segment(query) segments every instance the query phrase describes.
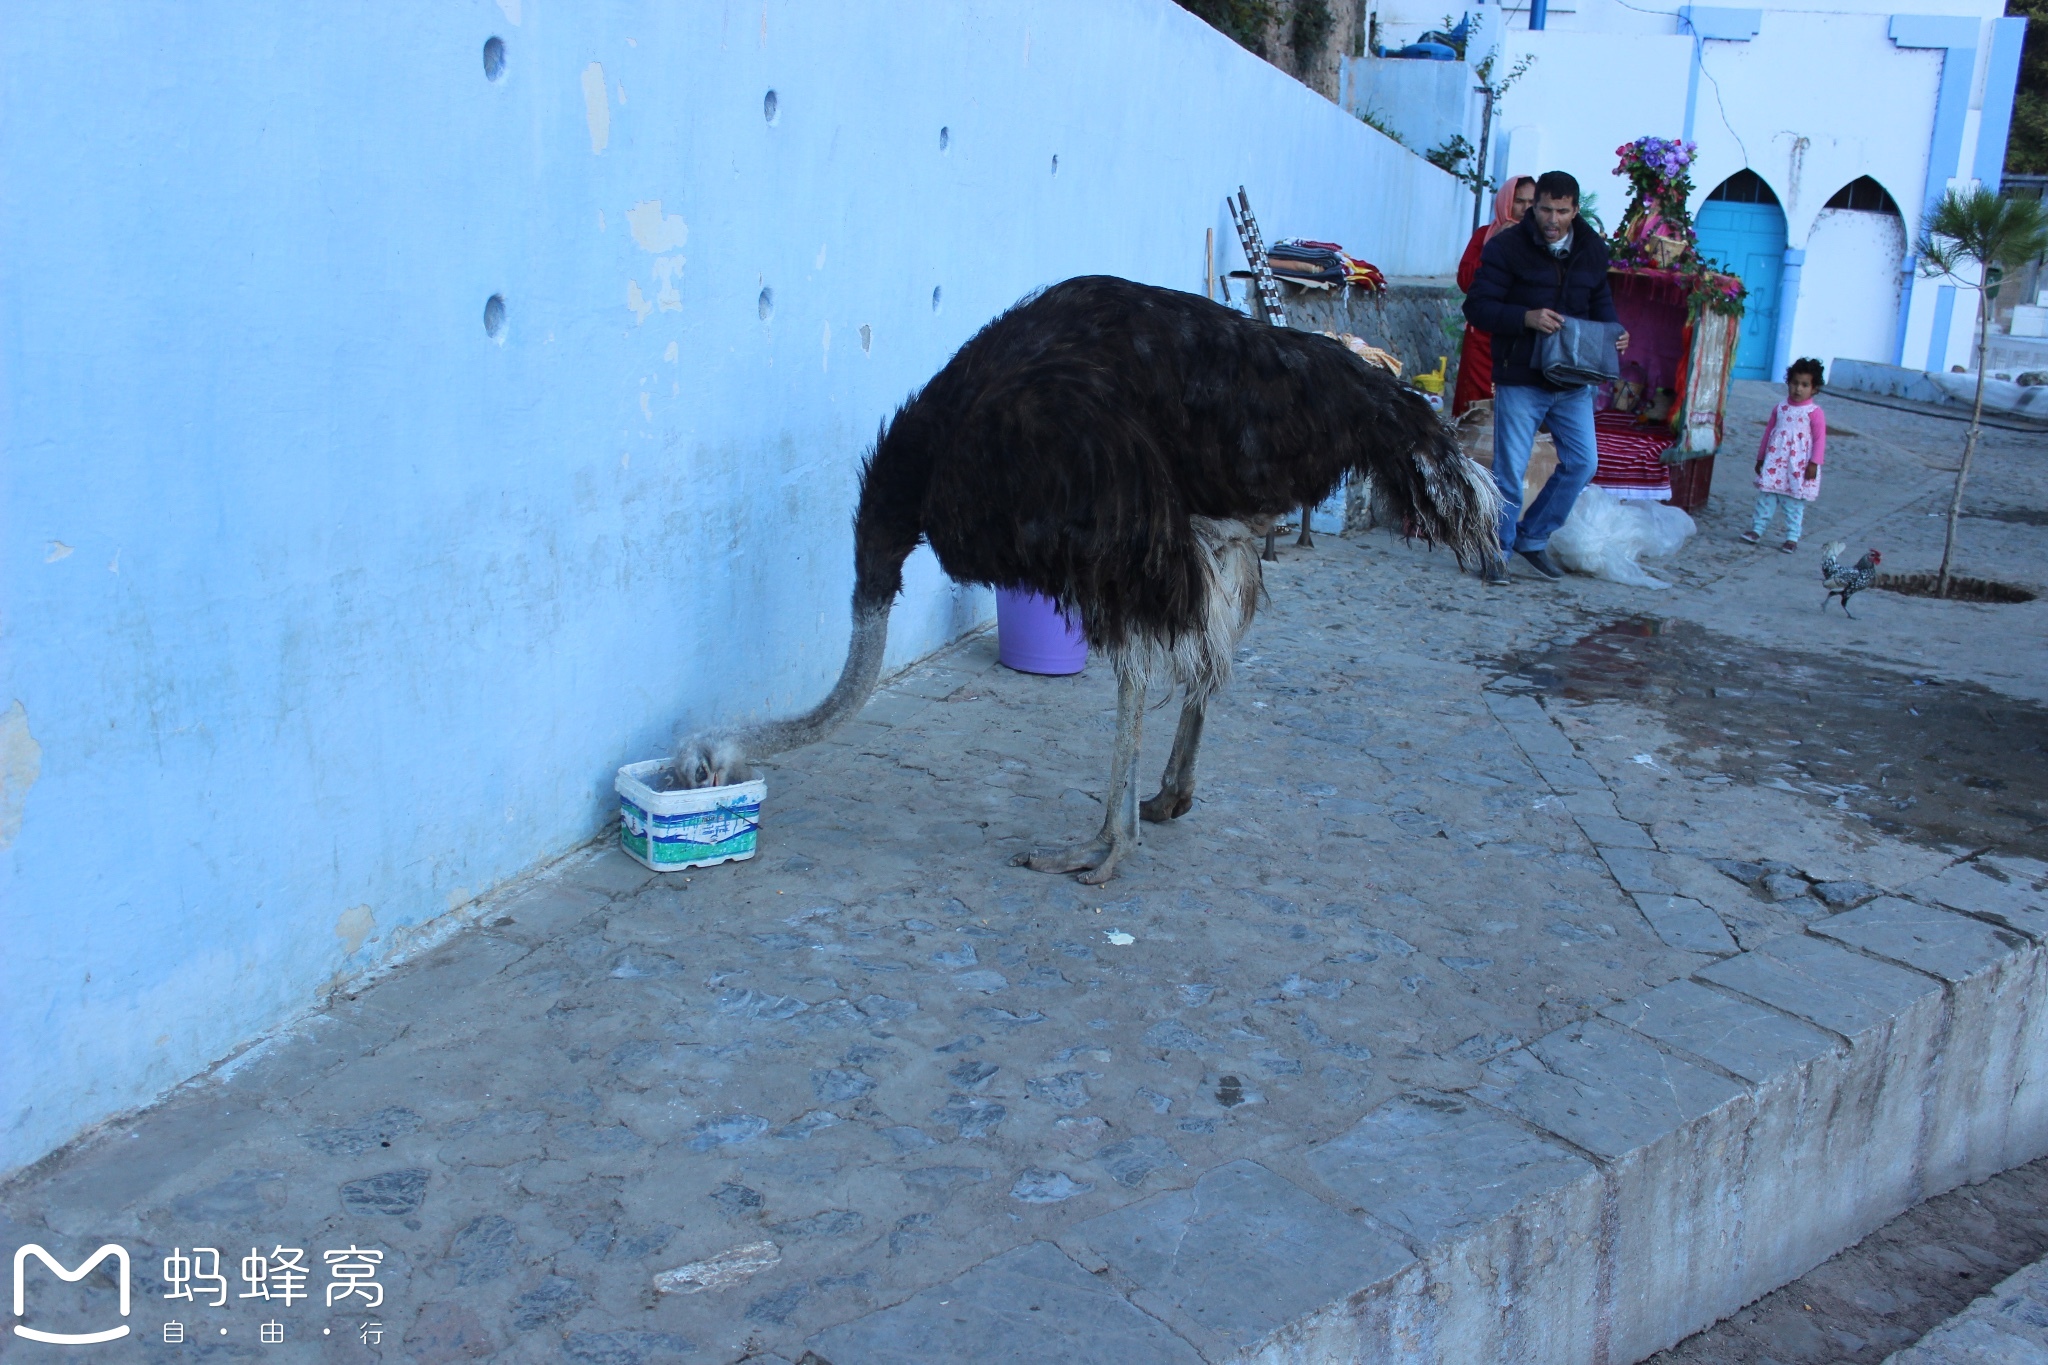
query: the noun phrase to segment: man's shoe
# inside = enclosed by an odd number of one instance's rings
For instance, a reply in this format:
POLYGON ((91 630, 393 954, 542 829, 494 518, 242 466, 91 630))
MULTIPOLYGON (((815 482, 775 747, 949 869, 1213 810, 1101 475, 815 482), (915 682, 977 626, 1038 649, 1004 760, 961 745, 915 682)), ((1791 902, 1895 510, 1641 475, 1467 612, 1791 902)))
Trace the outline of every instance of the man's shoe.
POLYGON ((1560 581, 1564 575, 1550 560, 1543 549, 1518 551, 1520 555, 1545 578, 1552 581, 1560 581))
POLYGON ((1508 586, 1512 581, 1507 573, 1504 558, 1489 558, 1482 568, 1480 575, 1485 586, 1508 586))

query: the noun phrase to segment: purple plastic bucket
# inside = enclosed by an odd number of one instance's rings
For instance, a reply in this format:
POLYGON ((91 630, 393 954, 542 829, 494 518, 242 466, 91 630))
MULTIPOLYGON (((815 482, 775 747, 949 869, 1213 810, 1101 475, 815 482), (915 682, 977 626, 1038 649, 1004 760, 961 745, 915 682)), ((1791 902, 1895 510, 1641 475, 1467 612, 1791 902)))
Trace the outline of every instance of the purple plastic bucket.
POLYGON ((1061 614, 1054 601, 1026 590, 998 589, 996 595, 1000 663, 1014 670, 1042 675, 1067 675, 1082 672, 1087 660, 1087 642, 1077 624, 1061 614))

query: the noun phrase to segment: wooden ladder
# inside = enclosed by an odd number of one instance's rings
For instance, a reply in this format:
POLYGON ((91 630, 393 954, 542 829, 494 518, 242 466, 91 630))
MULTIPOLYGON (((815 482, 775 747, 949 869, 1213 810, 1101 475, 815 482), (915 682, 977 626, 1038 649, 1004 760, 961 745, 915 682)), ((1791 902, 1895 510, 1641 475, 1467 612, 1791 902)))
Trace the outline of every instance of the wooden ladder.
MULTIPOLYGON (((1288 326, 1275 278, 1272 273, 1261 234, 1244 188, 1241 184, 1234 198, 1226 196, 1226 201, 1253 279, 1259 302, 1269 324, 1280 327, 1288 326)), ((1304 505, 1301 510, 1301 527, 1297 547, 1314 548, 1310 509, 1304 505)), ((1276 561, 1276 531, 1268 530, 1262 557, 1266 561, 1276 561)))

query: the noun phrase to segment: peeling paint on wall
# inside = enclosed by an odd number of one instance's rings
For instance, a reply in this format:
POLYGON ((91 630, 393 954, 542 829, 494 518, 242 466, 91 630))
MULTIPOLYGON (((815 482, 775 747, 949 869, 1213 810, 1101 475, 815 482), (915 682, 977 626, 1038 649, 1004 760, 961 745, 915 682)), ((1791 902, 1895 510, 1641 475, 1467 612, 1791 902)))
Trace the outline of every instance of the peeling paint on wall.
POLYGON ((689 231, 687 222, 680 215, 664 215, 662 201, 655 199, 636 204, 626 215, 635 242, 648 253, 658 255, 679 249, 686 245, 689 231))
POLYGON ((522 25, 522 5, 521 0, 497 0, 498 7, 505 16, 508 22, 515 26, 522 25))
POLYGON ((45 558, 45 563, 52 563, 65 558, 73 553, 73 547, 62 542, 52 540, 49 544, 49 550, 45 558))
POLYGON ((679 255, 659 257, 654 264, 654 278, 657 288, 655 303, 661 311, 680 311, 682 306, 681 295, 676 285, 687 259, 679 255))
POLYGON ((370 906, 366 904, 357 906, 343 912, 335 924, 334 934, 342 941, 346 955, 352 955, 359 951, 365 941, 376 928, 375 918, 370 906))
POLYGON ((10 848, 15 841, 22 826, 27 796, 40 774, 41 746, 31 735, 24 705, 17 699, 6 712, 0 714, 0 852, 10 848))
POLYGON ((610 116, 605 74, 600 63, 593 62, 583 71, 581 83, 585 102, 586 117, 593 154, 602 154, 608 145, 610 116))
POLYGON ((647 316, 654 310, 654 306, 645 297, 636 280, 628 280, 626 305, 636 316, 636 325, 645 321, 647 316))

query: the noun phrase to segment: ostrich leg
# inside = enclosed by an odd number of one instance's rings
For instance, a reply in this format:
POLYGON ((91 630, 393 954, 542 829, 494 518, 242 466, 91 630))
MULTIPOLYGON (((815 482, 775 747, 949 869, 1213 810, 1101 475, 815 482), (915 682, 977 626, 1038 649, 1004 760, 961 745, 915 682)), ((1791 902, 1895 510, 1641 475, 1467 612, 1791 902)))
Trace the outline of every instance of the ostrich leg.
POLYGON ((1131 661, 1117 660, 1118 691, 1118 717, 1102 831, 1092 840, 1063 847, 1038 848, 1015 857, 1012 863, 1045 872, 1080 872, 1079 881, 1096 886, 1113 878, 1118 863, 1138 841, 1136 770, 1146 689, 1144 675, 1131 661))
POLYGON ((1141 803, 1140 816, 1147 822, 1161 823, 1178 818, 1191 808, 1195 784, 1196 757, 1204 727, 1206 703, 1190 691, 1185 699, 1172 750, 1162 777, 1159 794, 1141 803))
POLYGON ((1301 509, 1301 526, 1299 535, 1296 543, 1297 547, 1314 548, 1315 544, 1312 531, 1312 508, 1304 503, 1301 509))

